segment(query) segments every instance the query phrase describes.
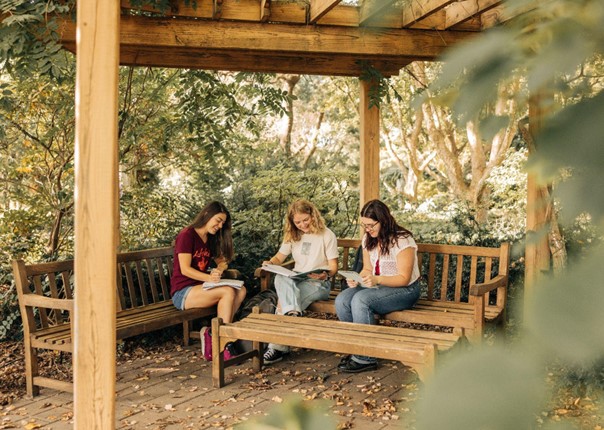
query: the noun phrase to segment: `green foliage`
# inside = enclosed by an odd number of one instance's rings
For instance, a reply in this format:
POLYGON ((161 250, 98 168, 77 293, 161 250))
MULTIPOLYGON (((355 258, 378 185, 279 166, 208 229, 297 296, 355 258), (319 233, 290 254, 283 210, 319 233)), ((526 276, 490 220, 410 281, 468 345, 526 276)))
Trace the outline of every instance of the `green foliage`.
POLYGON ((285 164, 278 164, 267 170, 260 170, 235 185, 225 202, 232 212, 234 220, 234 237, 237 255, 235 265, 244 273, 252 274, 261 262, 276 252, 282 240, 283 224, 288 205, 297 198, 304 198, 313 202, 325 218, 327 226, 339 237, 355 237, 359 203, 357 194, 352 184, 356 183, 357 173, 347 169, 334 169, 328 172, 322 169, 302 171, 298 171, 285 164))
POLYGON ((474 351, 470 354, 453 358, 439 372, 434 380, 427 384, 424 391, 425 400, 418 405, 417 429, 482 429, 505 430, 531 427, 526 424, 534 420, 535 411, 542 407, 545 399, 544 370, 538 367, 532 359, 525 354, 516 352, 512 353, 500 347, 490 347, 484 350, 474 351), (457 392, 453 394, 451 388, 456 386, 457 392), (438 414, 434 410, 434 405, 438 405, 438 414))
MULTIPOLYGON (((442 99, 453 105, 458 116, 465 119, 475 116, 493 99, 493 87, 519 73, 525 74, 531 91, 557 92, 545 101, 558 100, 560 104, 541 105, 553 115, 546 116, 543 130, 537 137, 537 151, 528 166, 544 180, 550 180, 562 172, 565 182, 556 195, 568 221, 578 214, 592 222, 591 227, 578 229, 585 235, 596 238, 602 234, 602 177, 594 166, 601 165, 602 107, 602 84, 572 85, 578 81, 586 82, 585 69, 599 63, 604 52, 604 5, 598 0, 551 0, 547 1, 509 1, 509 7, 527 11, 506 26, 490 32, 468 44, 450 52, 438 88, 447 91, 442 99), (587 233, 594 227, 596 234, 587 233)), ((536 389, 545 385, 544 369, 554 361, 571 370, 570 379, 592 376, 596 379, 584 384, 602 381, 598 365, 604 356, 601 305, 604 301, 600 269, 604 249, 600 246, 590 246, 588 253, 584 246, 565 273, 556 277, 545 277, 526 298, 524 313, 527 319, 522 343, 502 351, 470 352, 444 368, 427 388, 418 418, 418 428, 517 428, 534 426, 546 394, 536 389), (434 404, 444 405, 452 399, 465 399, 454 407, 442 410, 436 418, 429 407, 434 404), (472 382, 480 381, 480 388, 472 382)))
POLYGON ((58 42, 59 38, 57 31, 56 14, 69 14, 76 2, 51 1, 5 0, 0 3, 0 14, 4 15, 0 27, 0 54, 5 70, 15 76, 31 76, 37 74, 44 74, 60 80, 69 74, 69 59, 71 55, 62 49, 58 42))
POLYGON ((275 430, 279 429, 300 430, 331 429, 336 427, 335 419, 329 414, 328 406, 328 402, 312 401, 314 402, 305 401, 297 397, 292 397, 284 401, 284 403, 275 405, 269 412, 267 416, 239 424, 235 428, 239 430, 275 430))

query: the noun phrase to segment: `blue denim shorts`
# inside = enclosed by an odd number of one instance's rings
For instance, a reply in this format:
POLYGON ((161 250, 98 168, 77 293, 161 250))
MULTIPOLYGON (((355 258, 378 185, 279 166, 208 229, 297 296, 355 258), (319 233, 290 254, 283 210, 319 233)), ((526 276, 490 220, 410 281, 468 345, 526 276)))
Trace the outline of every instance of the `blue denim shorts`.
POLYGON ((175 307, 180 310, 184 310, 185 301, 187 296, 193 287, 194 286, 189 286, 177 291, 172 297, 172 300, 175 307))

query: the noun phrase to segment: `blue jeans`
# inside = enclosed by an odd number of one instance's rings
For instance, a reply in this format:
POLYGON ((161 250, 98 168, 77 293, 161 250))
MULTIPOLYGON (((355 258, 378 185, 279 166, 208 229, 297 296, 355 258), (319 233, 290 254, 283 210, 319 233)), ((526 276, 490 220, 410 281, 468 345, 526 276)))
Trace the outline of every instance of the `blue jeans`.
MULTIPOLYGON (((328 279, 324 281, 314 280, 295 281, 285 276, 277 274, 274 282, 280 306, 280 313, 285 314, 291 311, 303 312, 312 302, 319 300, 328 300, 331 288, 331 283, 328 279)), ((289 350, 289 346, 273 344, 271 343, 268 347, 285 352, 289 350)))
MULTIPOLYGON (((338 318, 342 321, 363 324, 375 324, 375 314, 383 315, 390 312, 408 309, 412 308, 420 297, 420 286, 418 281, 417 281, 405 287, 389 287, 381 286, 370 288, 366 288, 358 286, 354 288, 348 288, 338 294, 335 303, 338 318)), ((376 358, 361 356, 353 356, 352 358, 359 363, 366 364, 376 362, 376 358)))

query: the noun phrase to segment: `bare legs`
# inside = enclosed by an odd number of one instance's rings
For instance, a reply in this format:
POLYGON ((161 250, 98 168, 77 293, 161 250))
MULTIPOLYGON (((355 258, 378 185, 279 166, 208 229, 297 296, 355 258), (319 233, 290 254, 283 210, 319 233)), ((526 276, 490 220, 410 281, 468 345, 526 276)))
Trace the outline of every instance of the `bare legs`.
POLYGON ((184 309, 197 308, 203 308, 217 305, 217 316, 223 320, 223 322, 228 323, 232 322, 233 316, 243 301, 246 295, 246 290, 244 287, 237 289, 228 286, 215 288, 208 290, 204 290, 202 285, 198 285, 193 287, 187 296, 184 309))

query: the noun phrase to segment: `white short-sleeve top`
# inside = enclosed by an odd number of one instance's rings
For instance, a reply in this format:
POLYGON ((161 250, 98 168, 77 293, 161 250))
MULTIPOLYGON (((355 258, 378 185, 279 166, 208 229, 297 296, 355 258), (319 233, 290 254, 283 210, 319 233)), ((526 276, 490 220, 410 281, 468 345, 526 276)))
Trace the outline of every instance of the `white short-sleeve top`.
MULTIPOLYGON (((403 250, 410 247, 414 248, 414 262, 409 284, 411 284, 417 280, 420 276, 417 255, 417 244, 411 235, 407 237, 399 237, 396 243, 391 247, 386 255, 380 253, 380 247, 379 245, 372 250, 368 251, 372 267, 372 274, 376 276, 376 270, 379 261, 379 275, 388 276, 394 276, 399 274, 396 265, 396 256, 403 250)), ((363 236, 363 248, 366 248, 366 238, 363 236)))
POLYGON ((278 252, 287 256, 291 253, 295 262, 294 271, 299 272, 304 272, 328 266, 328 260, 338 259, 337 239, 335 234, 330 229, 326 228, 323 232, 316 234, 303 234, 300 240, 296 242, 283 242, 278 252))

